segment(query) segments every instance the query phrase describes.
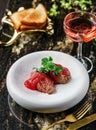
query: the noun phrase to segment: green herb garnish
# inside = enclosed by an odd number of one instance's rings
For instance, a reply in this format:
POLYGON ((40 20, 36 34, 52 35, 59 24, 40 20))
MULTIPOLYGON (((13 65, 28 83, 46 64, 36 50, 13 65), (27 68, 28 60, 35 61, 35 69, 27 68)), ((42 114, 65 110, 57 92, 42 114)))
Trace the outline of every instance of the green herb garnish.
POLYGON ((53 71, 54 75, 56 75, 62 70, 62 66, 58 66, 53 63, 53 61, 52 57, 47 57, 49 58, 46 57, 42 59, 41 62, 42 67, 37 69, 37 71, 47 73, 50 71, 53 71))

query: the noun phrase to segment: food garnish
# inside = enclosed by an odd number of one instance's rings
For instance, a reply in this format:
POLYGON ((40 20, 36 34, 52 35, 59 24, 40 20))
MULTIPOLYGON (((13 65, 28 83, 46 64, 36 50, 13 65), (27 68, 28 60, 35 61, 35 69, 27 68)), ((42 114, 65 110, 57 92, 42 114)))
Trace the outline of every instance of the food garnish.
POLYGON ((60 66, 58 66, 51 61, 53 61, 52 57, 51 57, 46 58, 48 57, 44 58, 41 60, 41 65, 44 66, 36 70, 41 72, 48 73, 49 71, 53 71, 54 75, 57 75, 61 70, 62 72, 62 67, 60 66))

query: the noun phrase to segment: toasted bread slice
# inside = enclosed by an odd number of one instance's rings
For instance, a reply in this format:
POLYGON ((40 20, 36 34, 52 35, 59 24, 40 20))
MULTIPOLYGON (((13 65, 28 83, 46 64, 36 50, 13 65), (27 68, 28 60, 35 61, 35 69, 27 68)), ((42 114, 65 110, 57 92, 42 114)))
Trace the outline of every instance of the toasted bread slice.
POLYGON ((15 29, 18 31, 21 25, 21 20, 27 15, 28 15, 33 12, 34 9, 32 8, 28 8, 30 9, 25 9, 21 11, 14 12, 13 14, 9 16, 13 24, 15 29))
POLYGON ((35 26, 39 25, 42 26, 40 25, 46 22, 47 22, 47 12, 45 8, 42 4, 39 4, 34 10, 34 11, 25 17, 21 20, 21 23, 25 25, 32 25, 30 26, 37 25, 35 26))
POLYGON ((37 29, 46 29, 47 23, 46 22, 40 25, 35 25, 37 26, 33 25, 34 26, 30 25, 26 25, 22 24, 20 27, 20 31, 26 31, 24 30, 34 29, 32 30, 37 29))

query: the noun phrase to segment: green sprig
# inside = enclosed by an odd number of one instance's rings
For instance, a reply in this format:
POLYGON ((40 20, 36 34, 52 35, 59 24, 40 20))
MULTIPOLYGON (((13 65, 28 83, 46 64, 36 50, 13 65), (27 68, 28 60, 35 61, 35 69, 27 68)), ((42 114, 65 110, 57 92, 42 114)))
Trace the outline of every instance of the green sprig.
POLYGON ((49 56, 48 58, 46 57, 41 60, 41 63, 42 67, 38 69, 37 70, 37 71, 47 73, 50 71, 53 71, 54 75, 57 75, 59 73, 61 73, 59 72, 63 69, 61 68, 63 67, 55 65, 55 63, 53 63, 53 61, 52 57, 49 56))

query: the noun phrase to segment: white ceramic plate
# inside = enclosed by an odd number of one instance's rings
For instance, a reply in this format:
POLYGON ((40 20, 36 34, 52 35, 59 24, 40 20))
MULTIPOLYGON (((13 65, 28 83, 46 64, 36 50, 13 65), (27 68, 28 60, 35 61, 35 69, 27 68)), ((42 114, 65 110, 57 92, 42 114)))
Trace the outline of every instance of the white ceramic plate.
POLYGON ((86 94, 89 87, 89 78, 88 74, 86 70, 80 62, 75 58, 67 54, 61 52, 53 51, 38 51, 40 52, 35 52, 24 56, 15 62, 11 67, 7 75, 7 79, 6 84, 7 82, 7 87, 8 91, 11 96, 18 104, 27 109, 37 112, 47 113, 58 112, 69 109, 78 103, 83 99, 86 94), (27 78, 28 79, 33 67, 40 67, 41 65, 41 59, 45 57, 49 57, 50 56, 52 57, 54 62, 57 63, 58 63, 66 67, 70 70, 71 76, 71 80, 66 84, 62 84, 56 85, 56 91, 52 94, 40 93, 42 92, 31 90, 29 89, 24 86, 24 82, 27 78))

